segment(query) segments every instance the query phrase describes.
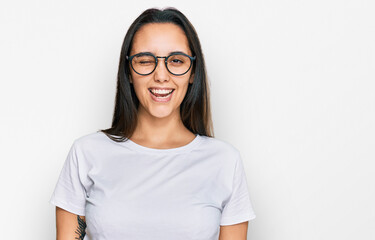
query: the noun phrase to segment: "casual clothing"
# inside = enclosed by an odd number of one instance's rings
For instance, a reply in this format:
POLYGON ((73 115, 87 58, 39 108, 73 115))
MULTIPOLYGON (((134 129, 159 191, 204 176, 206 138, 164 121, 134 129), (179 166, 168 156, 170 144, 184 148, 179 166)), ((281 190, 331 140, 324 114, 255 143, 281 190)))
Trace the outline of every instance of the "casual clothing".
POLYGON ((103 133, 99 131, 78 138, 74 141, 67 156, 50 201, 54 205, 81 216, 86 216, 86 235, 84 240, 121 240, 125 239, 138 240, 218 240, 220 225, 229 225, 251 220, 256 217, 251 204, 243 163, 239 151, 230 144, 222 140, 197 134, 194 140, 188 144, 181 147, 169 149, 155 149, 142 146, 130 140, 123 142, 116 142, 112 140, 103 133))

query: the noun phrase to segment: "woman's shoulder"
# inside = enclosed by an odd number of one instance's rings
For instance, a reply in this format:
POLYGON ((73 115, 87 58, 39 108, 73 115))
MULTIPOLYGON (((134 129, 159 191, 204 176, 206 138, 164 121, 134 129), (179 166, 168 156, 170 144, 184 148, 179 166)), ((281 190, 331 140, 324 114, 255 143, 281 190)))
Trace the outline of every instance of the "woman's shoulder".
MULTIPOLYGON (((206 135, 199 135, 200 144, 198 144, 198 149, 202 150, 206 152, 212 152, 218 154, 224 154, 235 155, 239 154, 239 150, 230 142, 221 138, 205 136, 206 135)), ((92 150, 100 148, 102 149, 106 146, 113 146, 113 141, 104 133, 100 131, 95 131, 78 137, 75 139, 73 145, 78 149, 87 150, 92 149, 92 150)))
POLYGON ((233 154, 237 154, 240 152, 239 151, 233 144, 228 141, 221 138, 204 136, 201 136, 203 144, 202 145, 205 149, 217 152, 224 153, 233 154))
POLYGON ((80 136, 75 139, 74 138, 73 145, 77 148, 83 149, 86 148, 95 148, 101 146, 103 146, 103 144, 107 143, 109 139, 106 135, 106 134, 100 131, 94 131, 96 132, 91 132, 80 136))

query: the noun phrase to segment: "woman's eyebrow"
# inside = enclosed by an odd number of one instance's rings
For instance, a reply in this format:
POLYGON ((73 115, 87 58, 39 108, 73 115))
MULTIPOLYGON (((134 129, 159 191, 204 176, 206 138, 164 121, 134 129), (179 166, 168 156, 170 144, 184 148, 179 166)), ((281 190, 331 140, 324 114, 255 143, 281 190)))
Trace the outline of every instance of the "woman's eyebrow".
POLYGON ((180 53, 184 54, 187 54, 188 56, 188 54, 182 51, 172 51, 174 52, 169 52, 169 55, 174 54, 182 54, 180 53))
MULTIPOLYGON (((182 54, 180 53, 184 54, 187 54, 188 56, 188 54, 182 51, 172 51, 174 52, 169 52, 168 55, 175 54, 182 54)), ((135 54, 152 54, 156 56, 154 53, 150 52, 139 52, 135 54)))
MULTIPOLYGON (((152 54, 155 55, 153 53, 149 52, 140 52, 136 53, 137 54, 152 54)), ((134 54, 134 55, 135 55, 135 54, 134 54)))

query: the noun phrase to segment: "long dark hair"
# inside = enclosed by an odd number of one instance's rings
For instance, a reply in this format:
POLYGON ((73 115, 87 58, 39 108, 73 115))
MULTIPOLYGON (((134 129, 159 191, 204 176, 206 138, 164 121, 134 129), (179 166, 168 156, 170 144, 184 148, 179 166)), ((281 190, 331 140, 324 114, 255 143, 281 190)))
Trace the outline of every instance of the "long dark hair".
POLYGON ((214 137, 212 120, 211 115, 209 89, 207 79, 205 63, 199 39, 193 26, 183 13, 174 8, 159 9, 151 8, 144 11, 132 24, 129 28, 125 36, 122 46, 117 77, 117 86, 114 111, 111 128, 100 130, 110 138, 115 141, 123 141, 132 136, 137 124, 137 110, 139 105, 139 101, 135 93, 133 85, 129 81, 130 72, 129 63, 126 57, 130 52, 134 35, 143 25, 150 23, 172 23, 177 25, 184 31, 187 38, 191 52, 196 58, 192 70, 194 77, 193 83, 188 85, 187 92, 180 106, 180 113, 181 119, 186 128, 193 133, 207 136, 214 137))

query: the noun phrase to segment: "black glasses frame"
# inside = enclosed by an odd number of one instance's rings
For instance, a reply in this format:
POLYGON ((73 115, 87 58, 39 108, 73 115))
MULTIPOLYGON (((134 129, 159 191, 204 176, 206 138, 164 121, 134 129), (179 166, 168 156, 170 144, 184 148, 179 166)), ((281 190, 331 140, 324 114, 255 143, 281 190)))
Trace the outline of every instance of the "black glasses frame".
POLYGON ((154 72, 158 65, 158 58, 162 58, 166 59, 164 61, 166 68, 168 71, 170 73, 174 75, 179 76, 186 74, 191 68, 195 59, 196 59, 196 56, 192 56, 194 57, 187 55, 188 54, 177 52, 179 53, 173 53, 167 56, 156 56, 151 53, 141 53, 135 54, 131 56, 126 56, 126 58, 130 63, 132 69, 138 74, 144 76, 152 74, 154 72), (132 61, 133 58, 140 55, 146 55, 151 56, 155 58, 155 66, 153 70, 150 73, 146 74, 142 74, 136 71, 133 66, 132 61), (167 63, 169 57, 173 56, 175 55, 183 55, 189 57, 190 61, 190 65, 186 72, 179 74, 172 73, 169 69, 167 63))

